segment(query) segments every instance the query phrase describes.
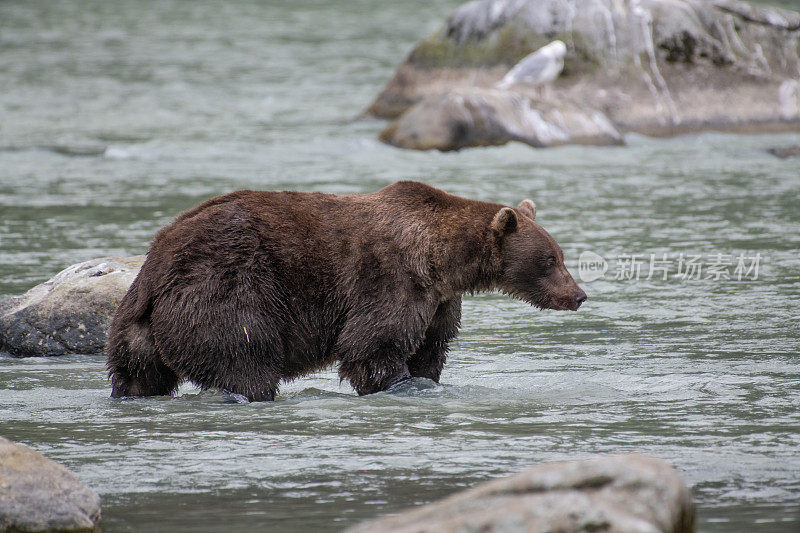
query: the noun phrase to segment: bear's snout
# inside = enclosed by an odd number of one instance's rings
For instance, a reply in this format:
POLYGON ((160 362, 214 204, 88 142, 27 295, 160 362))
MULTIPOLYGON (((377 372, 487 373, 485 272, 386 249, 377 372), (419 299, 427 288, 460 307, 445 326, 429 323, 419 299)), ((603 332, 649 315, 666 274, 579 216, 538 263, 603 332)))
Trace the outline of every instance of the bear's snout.
POLYGON ((574 304, 572 310, 577 311, 583 302, 587 300, 587 295, 582 289, 578 289, 574 296, 574 304))

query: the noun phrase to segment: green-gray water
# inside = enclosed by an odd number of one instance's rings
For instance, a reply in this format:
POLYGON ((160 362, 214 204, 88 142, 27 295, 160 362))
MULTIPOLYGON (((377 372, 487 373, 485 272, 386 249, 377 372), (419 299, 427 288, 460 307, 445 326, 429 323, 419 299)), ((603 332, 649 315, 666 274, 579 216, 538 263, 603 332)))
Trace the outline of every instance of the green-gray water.
POLYGON ((713 133, 658 140, 630 135, 627 148, 568 147, 538 151, 521 145, 444 154, 399 151, 374 140, 383 123, 353 120, 377 93, 416 39, 432 31, 459 2, 360 2, 1 2, 0 20, 0 295, 19 294, 70 264, 99 256, 143 253, 154 232, 181 211, 211 196, 241 188, 319 190, 334 192, 372 191, 399 178, 413 177, 464 196, 513 204, 528 196, 538 202, 540 223, 562 244, 570 269, 577 275, 579 254, 590 249, 611 261, 604 279, 581 283, 591 299, 576 313, 542 312, 494 293, 465 298, 462 330, 438 387, 422 381, 401 392, 359 398, 330 371, 285 385, 276 403, 243 405, 224 403, 220 395, 183 386, 178 397, 112 402, 101 358, 89 356, 18 360, 0 354, 0 435, 25 443, 70 467, 103 497, 103 531, 330 531, 369 517, 432 500, 539 461, 635 450, 664 458, 681 469, 697 497, 701 531, 797 531, 800 527, 800 310, 800 163, 768 156, 765 148, 800 142, 800 135, 732 136, 713 133), (705 270, 716 254, 735 257, 761 255, 757 280, 682 280, 676 277, 679 255, 701 255, 705 270), (617 279, 622 257, 642 255, 641 280, 617 279), (650 253, 672 261, 669 279, 649 275, 650 253))

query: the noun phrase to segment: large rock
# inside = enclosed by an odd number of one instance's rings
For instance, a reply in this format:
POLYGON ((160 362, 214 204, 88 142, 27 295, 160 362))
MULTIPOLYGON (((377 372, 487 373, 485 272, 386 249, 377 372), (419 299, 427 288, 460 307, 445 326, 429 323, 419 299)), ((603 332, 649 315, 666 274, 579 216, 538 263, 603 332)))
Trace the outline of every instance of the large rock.
POLYGON ((623 144, 623 138, 604 114, 596 110, 575 104, 546 105, 546 101, 540 101, 536 108, 531 100, 511 91, 492 89, 473 89, 434 96, 424 99, 405 113, 382 132, 380 138, 384 142, 403 148, 418 149, 458 150, 465 147, 501 145, 511 141, 520 141, 535 147, 543 147, 564 144, 587 144, 616 145, 623 144))
POLYGON ((91 531, 97 527, 101 516, 100 498, 94 491, 83 484, 67 469, 26 446, 14 443, 0 436, 0 531, 27 532, 50 531, 91 531))
POLYGON ((36 286, 23 295, 0 300, 0 349, 18 357, 63 355, 71 353, 98 354, 103 352, 111 319, 119 303, 133 281, 143 261, 144 255, 124 258, 100 258, 71 266, 46 282, 36 286))
POLYGON ((430 532, 442 533, 457 532, 498 531, 510 533, 610 531, 622 533, 677 533, 694 531, 694 512, 690 492, 677 472, 663 461, 645 456, 630 454, 541 464, 513 476, 484 483, 440 501, 395 515, 367 522, 350 529, 348 533, 362 533, 392 531, 397 533, 430 532))
POLYGON ((450 16, 443 28, 417 45, 366 113, 381 118, 401 118, 382 133, 382 140, 404 148, 445 149, 496 144, 516 139, 538 147, 577 142, 605 144, 626 132, 666 135, 712 129, 731 131, 773 131, 800 130, 800 14, 775 8, 754 6, 734 0, 572 0, 480 0, 463 5, 450 16), (542 99, 541 90, 521 83, 502 90, 494 87, 517 61, 555 38, 567 43, 564 72, 542 99), (496 127, 509 122, 504 105, 494 105, 498 118, 481 115, 476 121, 469 101, 489 90, 494 100, 508 102, 526 110, 517 121, 525 121, 524 114, 536 114, 536 120, 526 123, 521 135, 516 123, 510 128, 496 127))

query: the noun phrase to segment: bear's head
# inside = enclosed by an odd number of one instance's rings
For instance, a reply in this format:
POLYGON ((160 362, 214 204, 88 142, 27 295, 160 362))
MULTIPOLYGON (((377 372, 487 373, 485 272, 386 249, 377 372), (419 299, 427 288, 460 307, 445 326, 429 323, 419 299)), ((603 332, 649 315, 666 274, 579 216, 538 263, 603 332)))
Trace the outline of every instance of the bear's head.
POLYGON ((566 310, 577 310, 587 298, 586 293, 579 287, 565 267, 563 252, 553 238, 535 221, 536 209, 535 204, 530 200, 524 200, 516 209, 505 207, 499 210, 492 221, 492 229, 496 239, 502 263, 502 269, 497 288, 508 294, 543 309, 566 310))

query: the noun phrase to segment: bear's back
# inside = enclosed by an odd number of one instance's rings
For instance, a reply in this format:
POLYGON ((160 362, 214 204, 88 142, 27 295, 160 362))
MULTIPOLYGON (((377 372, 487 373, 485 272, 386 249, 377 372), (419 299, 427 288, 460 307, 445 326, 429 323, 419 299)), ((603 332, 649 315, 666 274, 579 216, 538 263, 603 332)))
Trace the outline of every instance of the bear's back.
POLYGON ((470 234, 478 235, 498 206, 454 196, 433 187, 413 181, 400 181, 373 193, 342 195, 288 191, 262 191, 242 190, 211 199, 183 213, 157 234, 148 257, 160 266, 153 276, 173 278, 176 273, 192 271, 197 277, 224 266, 229 272, 251 263, 257 258, 263 264, 275 265, 281 277, 289 277, 306 282, 319 282, 332 276, 345 279, 350 287, 359 278, 370 279, 385 272, 403 272, 425 278, 431 265, 474 253, 463 249, 470 234), (489 215, 476 216, 476 210, 487 210, 489 215))

